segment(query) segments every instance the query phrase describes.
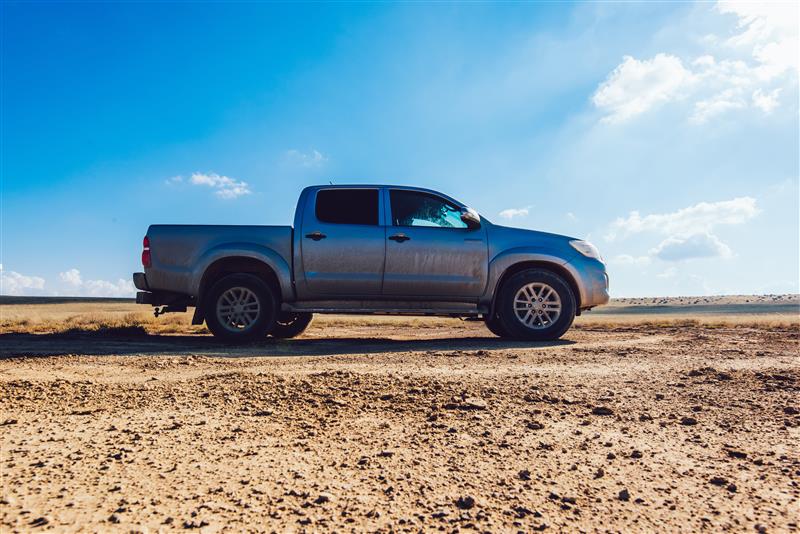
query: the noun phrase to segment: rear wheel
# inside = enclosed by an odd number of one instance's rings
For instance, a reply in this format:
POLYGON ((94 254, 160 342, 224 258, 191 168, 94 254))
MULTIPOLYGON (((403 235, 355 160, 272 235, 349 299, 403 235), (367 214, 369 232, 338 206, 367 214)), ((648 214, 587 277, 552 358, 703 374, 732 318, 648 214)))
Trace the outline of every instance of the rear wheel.
POLYGON ((240 273, 226 276, 214 284, 205 299, 206 323, 214 336, 229 342, 244 342, 262 338, 274 327, 277 313, 277 300, 272 289, 260 278, 251 274, 240 273))
POLYGON ((498 309, 499 321, 511 337, 523 340, 555 340, 566 332, 574 321, 576 306, 575 297, 570 287, 564 279, 550 271, 542 269, 529 269, 515 274, 504 283, 499 296, 498 309))
POLYGON ((283 313, 279 314, 275 325, 269 333, 275 338, 283 339, 296 337, 303 333, 309 326, 313 318, 313 313, 300 312, 302 313, 283 313))

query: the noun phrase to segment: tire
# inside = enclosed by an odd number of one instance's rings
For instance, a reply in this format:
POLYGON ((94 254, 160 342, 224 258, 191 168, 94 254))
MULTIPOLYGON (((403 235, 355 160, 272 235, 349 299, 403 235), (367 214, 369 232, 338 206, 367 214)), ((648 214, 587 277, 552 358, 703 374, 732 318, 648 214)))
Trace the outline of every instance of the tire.
POLYGON ((555 340, 562 336, 571 326, 575 317, 576 303, 574 294, 568 283, 561 277, 550 271, 542 269, 528 269, 513 275, 501 286, 497 310, 497 314, 504 330, 514 339, 537 341, 555 340))
POLYGON ((215 337, 228 342, 241 343, 263 338, 275 326, 278 304, 274 292, 262 279, 251 274, 238 273, 225 276, 213 285, 204 301, 206 324, 215 337), (229 309, 232 314, 226 314, 229 309))
POLYGON ((485 319, 485 324, 488 329, 495 335, 502 338, 508 338, 509 336, 508 332, 505 329, 498 315, 493 316, 495 317, 485 319))
POLYGON ((272 337, 280 339, 294 338, 303 333, 308 327, 312 321, 313 317, 313 313, 300 312, 302 313, 280 313, 274 326, 269 333, 272 337))

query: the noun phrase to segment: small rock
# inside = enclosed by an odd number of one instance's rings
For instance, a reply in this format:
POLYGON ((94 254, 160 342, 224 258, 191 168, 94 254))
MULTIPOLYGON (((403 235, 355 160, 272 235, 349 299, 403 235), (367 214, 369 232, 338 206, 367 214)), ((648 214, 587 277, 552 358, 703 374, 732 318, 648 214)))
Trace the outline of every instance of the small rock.
POLYGON ((783 412, 788 415, 795 415, 800 414, 800 410, 792 406, 788 406, 783 408, 783 412))
POLYGON ((719 486, 723 486, 727 484, 727 480, 725 478, 721 477, 712 477, 709 482, 713 485, 719 486))
POLYGON ((726 488, 729 492, 734 493, 737 491, 737 487, 735 484, 731 483, 726 488))
POLYGON ((662 400, 666 397, 662 394, 656 394, 655 397, 656 400, 662 400))
POLYGON ((727 449, 727 453, 730 457, 739 459, 743 459, 747 458, 747 453, 740 451, 731 449, 727 449))
POLYGON ((467 510, 473 508, 475 505, 475 501, 473 497, 469 496, 462 496, 457 499, 455 503, 459 509, 467 510))
POLYGON ((680 422, 681 425, 689 426, 693 426, 697 424, 697 420, 695 418, 691 417, 682 417, 681 421, 680 422))
POLYGON ((391 457, 395 454, 393 451, 387 450, 383 450, 377 455, 380 457, 391 457))
POLYGON ((42 516, 35 519, 29 523, 30 526, 35 527, 45 526, 45 525, 49 524, 49 519, 46 517, 42 516))
POLYGON ((544 428, 543 424, 537 421, 531 421, 526 424, 528 429, 533 430, 540 430, 544 428))
POLYGON ((592 409, 592 415, 606 416, 614 414, 613 410, 607 407, 601 406, 597 406, 592 409))
POLYGON ((643 456, 642 452, 638 450, 635 450, 631 452, 630 457, 636 459, 642 458, 643 456))
POLYGON ((524 480, 526 481, 531 479, 531 474, 529 470, 525 469, 519 471, 518 475, 519 479, 524 480))
POLYGON ((630 494, 628 490, 624 489, 620 491, 618 495, 618 499, 622 501, 629 501, 630 499, 630 494))
POLYGON ((603 477, 605 473, 603 469, 602 468, 598 468, 594 475, 594 479, 598 479, 603 477))
POLYGON ((616 455, 613 453, 611 452, 607 454, 607 458, 608 460, 612 460, 616 458, 616 455))
POLYGON ((468 397, 462 402, 463 409, 478 410, 485 410, 487 407, 487 403, 483 399, 472 397, 468 397))
POLYGON ((120 518, 115 514, 110 514, 112 515, 108 518, 109 522, 116 524, 120 523, 120 518))
POLYGON ((332 495, 329 493, 322 493, 314 500, 315 504, 324 504, 330 502, 332 499, 332 495))

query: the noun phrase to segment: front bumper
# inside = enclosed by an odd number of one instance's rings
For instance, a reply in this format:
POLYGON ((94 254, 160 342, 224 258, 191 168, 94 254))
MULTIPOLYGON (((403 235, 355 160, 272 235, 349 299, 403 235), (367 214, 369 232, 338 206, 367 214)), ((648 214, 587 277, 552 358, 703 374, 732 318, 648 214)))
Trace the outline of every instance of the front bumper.
POLYGON ((608 303, 610 299, 609 290, 609 278, 604 264, 598 260, 592 259, 580 259, 582 260, 570 262, 569 265, 579 287, 581 298, 580 309, 586 309, 602 305, 608 303))

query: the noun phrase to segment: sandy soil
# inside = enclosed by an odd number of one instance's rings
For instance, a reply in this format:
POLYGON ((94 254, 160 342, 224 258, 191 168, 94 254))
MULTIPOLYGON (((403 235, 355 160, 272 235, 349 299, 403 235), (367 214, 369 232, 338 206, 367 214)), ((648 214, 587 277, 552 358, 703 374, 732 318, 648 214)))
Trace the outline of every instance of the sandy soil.
POLYGON ((559 343, 529 344, 497 340, 478 323, 436 323, 426 329, 400 320, 375 323, 322 323, 298 340, 228 349, 201 335, 114 337, 102 334, 0 335, 0 429, 2 483, 0 530, 6 532, 55 531, 162 531, 196 529, 204 531, 622 531, 797 531, 800 515, 800 336, 796 328, 659 328, 628 325, 576 328, 559 343))

